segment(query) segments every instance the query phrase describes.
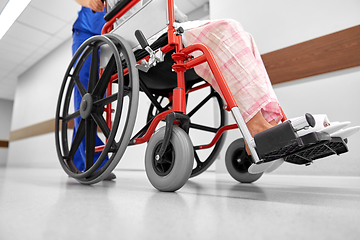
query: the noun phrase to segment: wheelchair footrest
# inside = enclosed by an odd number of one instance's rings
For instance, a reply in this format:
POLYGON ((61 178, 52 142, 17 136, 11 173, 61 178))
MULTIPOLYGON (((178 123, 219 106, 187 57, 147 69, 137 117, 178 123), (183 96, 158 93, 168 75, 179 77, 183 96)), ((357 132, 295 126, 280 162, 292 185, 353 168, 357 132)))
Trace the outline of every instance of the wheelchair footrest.
POLYGON ((341 154, 347 152, 348 150, 346 143, 341 137, 331 137, 327 132, 312 132, 300 137, 296 133, 293 129, 290 123, 285 122, 270 129, 253 136, 256 144, 256 149, 261 160, 268 162, 281 158, 290 163, 299 164, 309 164, 314 160, 329 156, 335 154, 341 154))
POLYGON ((331 138, 331 139, 332 140, 321 143, 319 143, 314 146, 310 145, 306 147, 301 149, 297 152, 291 154, 285 157, 284 160, 290 163, 299 164, 308 164, 312 162, 314 160, 326 157, 335 154, 340 155, 340 154, 348 152, 348 150, 347 146, 345 142, 342 138, 336 137, 335 138, 331 138))

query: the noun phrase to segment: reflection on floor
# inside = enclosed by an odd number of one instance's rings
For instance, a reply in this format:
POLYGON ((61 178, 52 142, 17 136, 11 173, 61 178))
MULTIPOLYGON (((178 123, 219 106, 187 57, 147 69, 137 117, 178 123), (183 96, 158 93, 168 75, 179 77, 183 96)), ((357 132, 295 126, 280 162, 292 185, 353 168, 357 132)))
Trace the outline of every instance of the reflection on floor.
POLYGON ((239 184, 227 174, 205 173, 191 180, 181 189, 175 193, 164 193, 156 191, 147 180, 145 172, 139 171, 124 171, 116 170, 117 180, 110 182, 104 182, 90 186, 82 185, 70 178, 60 169, 0 169, 0 239, 210 239, 328 239, 360 239, 360 178, 318 177, 265 175, 253 184, 239 184))

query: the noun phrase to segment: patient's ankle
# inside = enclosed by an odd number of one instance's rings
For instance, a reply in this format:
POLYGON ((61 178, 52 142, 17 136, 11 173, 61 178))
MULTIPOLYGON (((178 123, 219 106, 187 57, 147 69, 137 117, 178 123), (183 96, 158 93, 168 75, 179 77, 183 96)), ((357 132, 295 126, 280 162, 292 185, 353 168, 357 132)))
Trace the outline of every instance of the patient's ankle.
MULTIPOLYGON (((277 125, 275 120, 273 120, 269 122, 266 121, 260 112, 258 112, 253 118, 249 120, 246 124, 252 137, 253 137, 257 134, 270 128, 276 125, 277 125)), ((248 155, 251 155, 250 151, 246 143, 246 151, 248 155)))
POLYGON ((249 120, 246 124, 253 138, 255 134, 256 134, 266 130, 276 125, 276 123, 275 121, 271 121, 270 123, 266 121, 260 112, 258 112, 253 118, 249 120))

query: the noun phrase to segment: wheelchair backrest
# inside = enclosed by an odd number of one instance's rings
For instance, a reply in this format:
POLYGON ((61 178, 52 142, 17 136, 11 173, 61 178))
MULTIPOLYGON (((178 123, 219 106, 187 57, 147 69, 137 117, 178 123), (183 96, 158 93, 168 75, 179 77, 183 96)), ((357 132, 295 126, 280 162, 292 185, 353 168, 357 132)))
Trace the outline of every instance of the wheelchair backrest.
POLYGON ((136 11, 129 17, 122 22, 118 26, 114 27, 114 29, 111 33, 117 34, 127 40, 131 47, 136 48, 139 44, 134 34, 136 30, 141 30, 146 38, 148 39, 160 32, 166 28, 168 24, 168 9, 167 0, 149 0, 141 6, 141 8, 136 11))

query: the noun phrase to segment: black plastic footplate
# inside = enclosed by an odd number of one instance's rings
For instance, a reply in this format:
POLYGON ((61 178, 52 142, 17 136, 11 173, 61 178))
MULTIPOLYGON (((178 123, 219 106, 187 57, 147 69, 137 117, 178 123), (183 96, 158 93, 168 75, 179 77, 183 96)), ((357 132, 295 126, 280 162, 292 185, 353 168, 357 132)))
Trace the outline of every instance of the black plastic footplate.
POLYGON ((288 121, 255 135, 254 140, 256 144, 256 149, 260 159, 265 162, 269 162, 277 159, 282 158, 287 162, 295 164, 309 164, 314 160, 326 157, 335 154, 339 155, 348 151, 346 141, 339 137, 331 137, 328 133, 322 132, 313 132, 300 137, 298 135, 294 130, 290 122, 288 121))

